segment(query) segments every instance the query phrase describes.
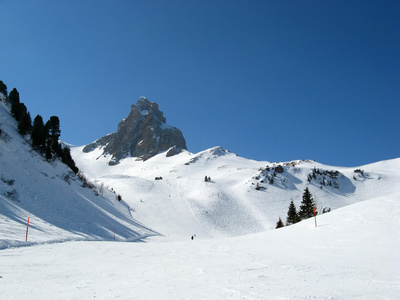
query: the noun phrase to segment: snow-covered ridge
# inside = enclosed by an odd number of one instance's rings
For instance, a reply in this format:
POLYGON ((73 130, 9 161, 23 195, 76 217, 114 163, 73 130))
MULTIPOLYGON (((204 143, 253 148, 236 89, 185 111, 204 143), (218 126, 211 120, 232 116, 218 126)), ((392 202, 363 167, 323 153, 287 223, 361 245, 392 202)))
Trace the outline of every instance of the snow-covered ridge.
POLYGON ((115 194, 105 189, 100 193, 87 188, 82 188, 82 183, 69 168, 58 160, 48 162, 31 148, 28 138, 21 137, 17 131, 17 123, 10 114, 8 107, 0 103, 0 215, 0 249, 25 244, 25 226, 29 216, 31 225, 28 242, 32 244, 38 243, 71 240, 109 240, 114 238, 114 230, 116 240, 124 241, 149 235, 149 230, 141 224, 132 219, 129 206, 117 200, 115 194))
POLYGON ((400 159, 352 168, 329 166, 310 160, 300 160, 276 163, 250 160, 238 156, 221 147, 215 147, 196 153, 184 152, 168 158, 165 151, 145 161, 138 161, 134 158, 125 158, 116 166, 107 166, 107 157, 97 159, 99 153, 84 154, 79 147, 72 149, 72 154, 77 164, 92 180, 103 183, 118 190, 129 205, 135 209, 133 216, 145 224, 150 224, 165 236, 181 239, 195 232, 204 238, 243 235, 273 229, 279 217, 285 220, 289 204, 292 199, 298 207, 304 190, 307 186, 313 195, 320 213, 326 208, 335 209, 372 198, 392 194, 400 184, 400 159))

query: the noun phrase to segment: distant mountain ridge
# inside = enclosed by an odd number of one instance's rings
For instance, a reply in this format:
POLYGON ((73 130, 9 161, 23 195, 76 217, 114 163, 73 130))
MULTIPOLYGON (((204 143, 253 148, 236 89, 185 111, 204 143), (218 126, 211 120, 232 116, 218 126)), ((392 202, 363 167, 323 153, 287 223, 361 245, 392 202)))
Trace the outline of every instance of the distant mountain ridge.
POLYGON ((129 115, 119 123, 117 132, 109 134, 84 147, 83 151, 86 153, 90 152, 97 148, 103 148, 103 154, 108 154, 112 156, 109 165, 113 165, 118 164, 121 159, 129 157, 136 157, 142 160, 146 160, 154 156, 159 153, 170 149, 167 156, 172 156, 180 152, 181 150, 186 149, 186 142, 181 131, 177 128, 166 124, 166 120, 159 108, 157 103, 151 102, 145 97, 140 97, 136 105, 132 105, 129 115))

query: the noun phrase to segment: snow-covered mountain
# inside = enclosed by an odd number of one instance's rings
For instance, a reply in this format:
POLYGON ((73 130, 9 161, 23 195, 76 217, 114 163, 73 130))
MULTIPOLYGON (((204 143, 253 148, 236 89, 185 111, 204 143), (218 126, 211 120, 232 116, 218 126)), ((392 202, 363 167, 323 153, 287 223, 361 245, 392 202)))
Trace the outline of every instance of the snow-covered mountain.
POLYGON ((400 292, 399 223, 400 158, 352 168, 328 166, 312 161, 295 161, 283 163, 260 162, 239 157, 219 146, 195 154, 185 150, 173 156, 168 155, 168 149, 144 161, 131 157, 122 158, 117 165, 109 165, 112 155, 99 146, 86 153, 82 147, 72 147, 71 153, 86 177, 95 184, 96 192, 88 188, 59 160, 48 162, 31 148, 29 140, 18 135, 16 121, 10 116, 9 108, 0 102, 0 299, 42 299, 248 299, 396 299, 400 292), (327 207, 333 208, 332 212, 318 216, 318 228, 311 219, 277 230, 272 230, 280 216, 284 220, 291 199, 298 208, 304 188, 310 188, 320 212, 327 207), (150 243, 115 243, 114 241, 146 241, 150 243), (28 216, 30 220, 28 241, 25 242, 28 216), (117 201, 117 195, 122 195, 122 201, 117 201))
POLYGON ((114 230, 116 240, 130 240, 137 239, 150 235, 149 229, 133 220, 128 206, 122 202, 118 201, 115 194, 107 190, 102 191, 104 195, 91 189, 82 187, 82 183, 71 170, 57 159, 49 163, 40 155, 32 149, 30 142, 19 134, 17 128, 17 123, 11 115, 7 106, 0 100, 0 245, 0 249, 17 245, 52 241, 75 240, 106 240, 114 238, 114 230), (25 243, 26 236, 25 232, 28 216, 30 220, 30 226, 28 243, 25 243))
POLYGON ((281 163, 275 163, 245 159, 220 147, 215 147, 196 154, 186 151, 168 158, 165 151, 145 161, 139 161, 134 158, 124 158, 118 165, 109 166, 110 155, 103 155, 102 149, 97 149, 89 153, 82 151, 83 147, 73 147, 71 152, 78 166, 90 180, 116 190, 133 209, 132 217, 166 236, 182 239, 194 234, 201 238, 236 236, 274 229, 279 218, 286 219, 288 208, 291 200, 299 207, 304 190, 307 186, 313 195, 317 205, 317 210, 321 214, 324 208, 335 209, 364 200, 392 194, 397 191, 400 185, 400 159, 396 159, 363 166, 347 168, 343 167, 327 166, 314 161, 296 161, 281 163))
POLYGON ((295 161, 280 163, 257 161, 242 158, 220 147, 215 147, 196 154, 186 151, 183 136, 178 139, 170 139, 162 148, 154 146, 151 141, 162 141, 159 128, 165 127, 165 119, 155 103, 141 97, 136 105, 132 106, 130 115, 119 124, 117 134, 108 135, 93 143, 85 146, 72 148, 72 155, 77 165, 91 181, 117 191, 134 210, 133 217, 142 223, 151 226, 164 235, 179 238, 194 234, 205 237, 235 236, 264 231, 274 228, 279 218, 285 220, 289 204, 292 199, 298 208, 304 189, 308 187, 313 195, 319 214, 325 210, 334 209, 367 199, 390 194, 399 187, 399 176, 400 159, 363 166, 348 168, 323 165, 314 161, 295 161), (151 138, 143 138, 142 132, 149 131, 151 138), (114 150, 117 137, 118 141, 119 156, 114 150), (118 160, 118 164, 110 163, 118 160))
POLYGON ((146 97, 140 97, 136 104, 131 106, 131 110, 128 116, 119 123, 117 132, 106 135, 83 148, 83 152, 90 152, 101 147, 103 154, 110 154, 111 157, 108 163, 112 165, 118 164, 121 159, 128 157, 135 157, 138 159, 145 160, 157 154, 170 148, 169 157, 179 153, 182 149, 186 149, 186 142, 181 131, 177 128, 167 124, 165 118, 155 102, 150 102, 146 97))
MULTIPOLYGON (((274 228, 279 218, 285 221, 289 204, 291 200, 299 207, 304 189, 308 187, 313 195, 320 215, 325 208, 335 209, 364 200, 393 194, 400 185, 400 158, 364 166, 348 168, 323 165, 314 161, 297 161, 278 163, 251 160, 240 157, 218 146, 195 154, 183 149, 171 156, 170 152, 177 146, 172 143, 169 148, 143 160, 128 156, 120 159, 118 165, 109 164, 116 155, 105 150, 110 144, 98 144, 89 146, 71 147, 71 153, 77 165, 89 181, 95 183, 97 191, 82 187, 82 182, 63 164, 57 160, 50 163, 32 149, 29 142, 18 134, 16 121, 10 115, 8 107, 2 103, 0 107, 0 156, 1 170, 0 191, 2 215, 8 217, 1 222, 14 222, 22 233, 28 216, 37 220, 36 227, 41 232, 56 232, 51 235, 44 235, 43 240, 57 240, 58 230, 66 230, 70 239, 114 239, 114 230, 118 240, 131 240, 150 235, 160 234, 169 239, 181 240, 195 234, 199 238, 231 237, 266 231, 274 228), (122 201, 117 201, 117 195, 122 196, 122 201)), ((142 97, 130 111, 146 117, 152 109, 151 118, 164 119, 156 104, 142 97)), ((13 244, 15 240, 13 232, 2 237, 3 248, 13 244)), ((126 131, 126 136, 135 136, 126 131)))

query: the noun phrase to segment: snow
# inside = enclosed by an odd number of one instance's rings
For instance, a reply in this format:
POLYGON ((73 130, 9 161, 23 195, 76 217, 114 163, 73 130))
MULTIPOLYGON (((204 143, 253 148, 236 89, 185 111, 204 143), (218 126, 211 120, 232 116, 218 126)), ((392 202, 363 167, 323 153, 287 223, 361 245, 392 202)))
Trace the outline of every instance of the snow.
POLYGON ((57 160, 48 163, 37 152, 33 151, 28 142, 17 133, 17 124, 9 113, 9 109, 2 103, 0 103, 0 126, 2 130, 0 138, 0 226, 1 230, 0 243, 0 250, 25 243, 25 228, 28 216, 30 219, 29 244, 35 244, 47 242, 57 242, 69 240, 108 240, 114 238, 114 229, 116 233, 115 238, 119 240, 129 240, 146 237, 150 234, 148 228, 132 219, 129 206, 118 201, 114 195, 105 196, 94 193, 91 189, 82 187, 82 182, 63 164, 57 160), (2 138, 7 134, 7 139, 2 138))
POLYGON ((98 194, 87 188, 59 161, 47 162, 30 148, 29 140, 20 136, 6 106, 0 104, 0 257, 0 299, 110 299, 114 298, 127 299, 396 299, 400 293, 400 201, 400 158, 352 168, 328 166, 312 161, 297 161, 289 163, 260 162, 239 157, 219 146, 194 154, 186 151, 167 159, 165 152, 143 161, 128 157, 113 167, 107 164, 110 158, 99 149, 86 153, 81 152, 83 147, 72 147, 72 155, 86 177, 97 185, 98 194), (319 211, 328 206, 333 212, 317 215, 317 228, 312 218, 277 230, 273 229, 280 216, 284 220, 291 199, 298 208, 305 186, 313 193, 319 211), (320 185, 321 178, 308 182, 307 178, 314 168, 324 171, 340 171, 336 180, 339 188, 320 185), (283 174, 272 171, 278 165, 283 165, 283 174), (274 176, 274 185, 264 181, 267 176, 274 176), (30 225, 26 242, 26 223, 29 216, 30 225), (116 194, 122 195, 123 202, 116 200, 116 194), (353 170, 363 169, 363 175, 353 170), (205 176, 212 178, 205 183, 205 176))
POLYGON ((109 156, 102 156, 100 148, 86 154, 81 151, 82 147, 73 147, 72 154, 79 168, 83 170, 89 179, 114 189, 133 210, 132 215, 134 219, 146 224, 170 240, 182 240, 195 233, 201 238, 239 236, 273 229, 279 218, 286 219, 286 214, 291 200, 299 207, 304 189, 308 186, 315 199, 319 213, 326 207, 335 209, 372 198, 392 193, 394 187, 400 185, 400 159, 358 167, 364 170, 363 177, 353 171, 357 168, 327 166, 314 161, 295 161, 287 164, 256 161, 242 158, 221 147, 216 147, 194 154, 187 151, 167 158, 163 152, 143 162, 132 158, 126 158, 117 165, 108 166, 109 156), (318 175, 318 179, 308 183, 307 178, 314 168, 324 171, 340 171, 337 179, 325 178, 337 183, 338 189, 333 186, 323 186, 319 183, 325 175, 318 175), (274 176, 274 184, 269 184, 266 179, 261 183, 264 175, 274 176), (284 173, 275 173, 271 169, 282 164, 284 173), (205 176, 211 177, 211 181, 205 182, 205 176), (263 186, 262 190, 256 190, 257 185, 263 186), (156 176, 164 179, 156 181, 156 176), (266 171, 267 165, 271 171, 266 171))
POLYGON ((317 229, 312 219, 281 229, 240 237, 202 240, 198 239, 164 243, 72 242, 2 250, 0 254, 0 297, 4 299, 19 299, 28 297, 32 299, 110 299, 114 298, 127 299, 396 299, 400 292, 399 222, 398 217, 400 213, 399 193, 391 196, 377 198, 355 204, 318 217, 317 229))

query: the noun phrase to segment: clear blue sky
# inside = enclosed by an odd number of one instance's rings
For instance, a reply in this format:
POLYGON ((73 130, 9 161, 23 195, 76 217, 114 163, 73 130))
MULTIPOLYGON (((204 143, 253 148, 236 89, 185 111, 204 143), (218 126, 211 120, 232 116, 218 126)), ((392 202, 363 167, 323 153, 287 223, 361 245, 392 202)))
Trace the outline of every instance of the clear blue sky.
POLYGON ((255 0, 172 1, 38 0, 0 0, 0 79, 11 89, 16 87, 33 118, 39 113, 46 121, 52 114, 60 117, 63 141, 77 145, 87 144, 117 129, 118 122, 129 114, 130 107, 141 95, 158 103, 169 124, 178 127, 184 134, 189 151, 197 152, 219 145, 241 156, 258 160, 283 161, 298 159, 313 159, 328 165, 355 166, 400 156, 400 1, 261 1, 255 0))

